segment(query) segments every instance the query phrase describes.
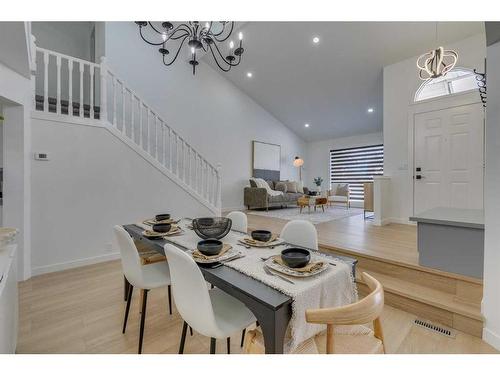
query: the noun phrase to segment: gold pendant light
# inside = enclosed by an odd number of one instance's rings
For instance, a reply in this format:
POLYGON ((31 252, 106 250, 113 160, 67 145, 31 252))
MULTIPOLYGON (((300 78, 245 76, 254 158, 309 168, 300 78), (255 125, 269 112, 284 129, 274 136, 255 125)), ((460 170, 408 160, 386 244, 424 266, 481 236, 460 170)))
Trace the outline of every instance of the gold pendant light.
MULTIPOLYGON (((425 80, 441 77, 446 75, 456 64, 458 57, 458 52, 451 50, 446 50, 441 46, 422 55, 417 59, 416 65, 419 69, 419 75, 420 79, 425 80)), ((438 39, 437 26, 437 21, 436 24, 436 43, 438 39)))

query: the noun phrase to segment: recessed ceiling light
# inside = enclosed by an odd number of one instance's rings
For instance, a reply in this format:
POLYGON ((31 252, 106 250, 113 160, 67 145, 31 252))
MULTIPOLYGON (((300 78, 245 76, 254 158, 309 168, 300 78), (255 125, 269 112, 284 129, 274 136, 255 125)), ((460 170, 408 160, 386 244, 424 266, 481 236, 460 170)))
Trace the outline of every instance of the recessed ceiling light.
POLYGON ((304 127, 308 128, 310 126, 307 122, 305 125, 304 123, 304 127))
POLYGON ((367 111, 369 113, 373 113, 374 111, 374 109, 372 108, 368 108, 367 111))
POLYGON ((251 78, 253 76, 252 72, 247 72, 247 74, 246 74, 248 78, 251 78))
POLYGON ((320 40, 319 37, 315 36, 317 37, 313 37, 312 41, 314 41, 312 42, 316 44, 319 43, 320 40))

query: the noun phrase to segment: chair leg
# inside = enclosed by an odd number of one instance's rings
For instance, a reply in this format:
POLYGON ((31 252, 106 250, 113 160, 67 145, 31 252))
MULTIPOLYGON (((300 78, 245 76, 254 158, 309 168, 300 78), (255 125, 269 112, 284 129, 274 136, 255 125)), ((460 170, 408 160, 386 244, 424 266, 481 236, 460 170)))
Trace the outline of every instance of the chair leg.
POLYGON ((143 341, 144 329, 146 313, 147 299, 147 295, 149 290, 145 289, 143 291, 142 308, 141 312, 142 310, 140 325, 140 332, 139 339, 138 354, 142 354, 142 347, 143 341))
POLYGON ((183 326, 181 338, 179 349, 179 354, 183 354, 184 350, 185 341, 186 337, 186 334, 188 325, 184 320, 183 326))
POLYGON ((210 345, 210 354, 215 354, 216 348, 216 340, 215 338, 211 338, 210 345))
POLYGON ((168 298, 169 310, 169 314, 172 315, 172 307, 171 290, 171 285, 168 285, 168 298))
POLYGON ((123 326, 122 333, 124 334, 126 330, 126 326, 127 324, 130 307, 132 298, 133 286, 130 284, 129 283, 128 290, 127 301, 125 313, 123 326))
POLYGON ((246 328, 244 328, 242 332, 241 339, 241 341, 240 346, 243 347, 244 343, 245 336, 246 332, 246 328))
POLYGON ((124 301, 127 301, 129 288, 130 288, 130 284, 124 275, 124 301))
POLYGON ((227 337, 227 354, 230 354, 230 337, 227 337))
POLYGON ((190 336, 193 336, 193 331, 192 327, 189 326, 190 334, 190 336))

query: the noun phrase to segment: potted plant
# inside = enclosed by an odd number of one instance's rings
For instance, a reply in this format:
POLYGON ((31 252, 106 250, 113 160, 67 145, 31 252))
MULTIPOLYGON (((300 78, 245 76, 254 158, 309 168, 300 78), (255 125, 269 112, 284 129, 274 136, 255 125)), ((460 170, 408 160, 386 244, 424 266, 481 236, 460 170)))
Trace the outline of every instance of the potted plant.
POLYGON ((317 177, 313 179, 314 183, 317 187, 318 192, 322 191, 321 190, 321 186, 323 181, 323 178, 321 177, 317 177))

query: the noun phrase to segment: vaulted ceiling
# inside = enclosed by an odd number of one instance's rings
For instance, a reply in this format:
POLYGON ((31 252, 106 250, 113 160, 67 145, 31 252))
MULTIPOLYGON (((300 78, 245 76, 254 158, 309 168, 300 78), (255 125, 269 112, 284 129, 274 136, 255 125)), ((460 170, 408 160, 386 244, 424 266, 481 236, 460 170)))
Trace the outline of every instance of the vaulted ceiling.
MULTIPOLYGON (((309 141, 381 131, 383 95, 382 71, 384 66, 421 54, 436 45, 436 24, 428 22, 249 22, 243 24, 240 29, 244 34, 245 53, 242 64, 228 73, 220 72, 228 79, 303 139, 309 141), (316 35, 320 40, 316 45, 312 40, 316 35), (247 77, 247 72, 252 72, 252 78, 247 77), (374 108, 370 114, 367 108, 374 108), (303 127, 306 123, 311 125, 307 128, 303 127)), ((449 43, 484 32, 484 24, 479 22, 449 22, 438 24, 439 44, 449 43)), ((217 68, 209 57, 205 55, 204 60, 217 68)))

